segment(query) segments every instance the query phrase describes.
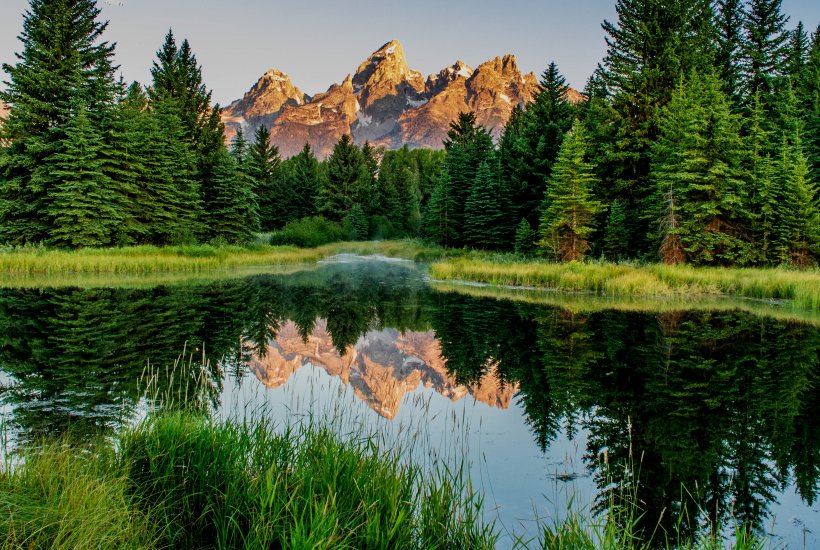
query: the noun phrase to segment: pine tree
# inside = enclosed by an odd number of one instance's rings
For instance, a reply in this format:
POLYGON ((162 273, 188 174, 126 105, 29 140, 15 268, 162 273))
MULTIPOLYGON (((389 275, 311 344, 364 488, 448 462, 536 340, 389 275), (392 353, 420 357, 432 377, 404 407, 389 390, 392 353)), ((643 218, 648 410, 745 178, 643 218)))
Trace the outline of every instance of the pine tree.
POLYGON ((789 39, 785 59, 785 74, 792 78, 793 83, 797 86, 799 81, 803 78, 809 49, 809 41, 802 21, 799 21, 797 26, 789 35, 789 39))
POLYGON ((356 202, 347 215, 344 220, 344 225, 348 230, 353 240, 360 241, 367 240, 369 235, 369 225, 367 217, 364 210, 360 204, 356 202))
POLYGON ((737 105, 740 101, 740 92, 741 76, 738 61, 743 35, 743 13, 741 0, 718 0, 717 5, 718 9, 716 15, 716 27, 718 39, 716 61, 719 76, 724 84, 724 92, 737 105))
POLYGON ((333 151, 327 161, 327 175, 319 192, 318 202, 320 214, 330 220, 341 221, 348 213, 361 195, 360 190, 370 176, 361 152, 346 133, 334 147, 333 151))
POLYGON ((805 124, 803 136, 803 147, 809 164, 809 178, 815 185, 820 185, 820 23, 812 36, 811 43, 803 73, 803 77, 796 83, 795 92, 805 124))
POLYGON ((616 199, 610 206, 605 228, 603 243, 603 252, 606 259, 610 261, 617 261, 628 257, 628 233, 626 225, 626 215, 623 202, 616 199))
POLYGON ((686 260, 696 264, 732 264, 749 262, 748 252, 742 238, 744 231, 742 224, 743 145, 739 135, 740 119, 732 113, 728 99, 722 91, 722 83, 712 75, 701 76, 694 72, 685 83, 680 85, 662 116, 660 123, 661 134, 653 149, 653 165, 652 174, 656 187, 656 218, 660 223, 660 232, 655 234, 660 246, 660 258, 668 264, 686 260))
POLYGON ((98 20, 100 12, 94 0, 32 0, 29 9, 24 15, 23 30, 19 37, 24 48, 15 65, 4 64, 3 69, 10 77, 5 90, 0 91, 0 101, 7 103, 10 109, 0 140, 9 143, 0 168, 5 180, 0 188, 0 241, 18 244, 45 241, 50 235, 52 222, 43 216, 50 208, 51 192, 60 181, 51 171, 51 157, 65 152, 66 130, 76 104, 80 103, 87 106, 91 123, 97 125, 105 110, 111 107, 114 97, 114 46, 100 39, 108 24, 98 20))
POLYGON ((46 214, 52 223, 48 244, 55 246, 78 247, 110 246, 119 242, 122 238, 123 203, 114 183, 103 171, 104 163, 102 156, 102 138, 91 123, 85 106, 80 104, 74 117, 66 126, 66 137, 63 143, 63 152, 56 154, 49 159, 49 171, 59 183, 51 191, 50 209, 46 214))
POLYGON ((780 183, 781 195, 778 206, 777 240, 775 246, 777 260, 783 263, 803 267, 815 264, 820 256, 820 203, 816 185, 808 179, 808 165, 799 138, 789 139, 784 135, 776 170, 780 183))
POLYGON ((584 126, 577 120, 564 140, 553 170, 544 201, 539 229, 540 240, 539 247, 552 258, 561 261, 573 261, 582 259, 591 247, 588 239, 593 230, 594 218, 604 207, 592 196, 591 190, 596 180, 592 165, 585 160, 587 145, 584 126))
POLYGON ((438 175, 435 187, 429 201, 424 220, 424 237, 436 244, 446 247, 456 246, 460 234, 453 221, 453 214, 457 207, 450 189, 450 180, 447 170, 442 170, 438 175))
POLYGON ((420 172, 414 154, 405 146, 398 150, 385 152, 380 165, 378 176, 378 188, 380 196, 379 211, 389 219, 394 227, 402 234, 406 236, 416 236, 421 220, 420 208, 421 194, 419 187, 420 172))
POLYGON ((205 209, 209 214, 210 232, 214 240, 237 244, 248 243, 258 229, 259 222, 252 181, 245 171, 247 145, 240 131, 233 141, 230 153, 226 151, 218 156, 214 165, 213 188, 209 201, 205 203, 205 209))
POLYGON ((160 101, 153 103, 151 111, 140 117, 140 131, 144 137, 140 149, 144 170, 140 183, 141 187, 138 200, 138 222, 145 228, 148 241, 153 244, 182 244, 194 242, 202 232, 200 225, 203 218, 202 202, 196 177, 195 153, 185 137, 184 130, 173 102, 160 101))
POLYGON ((537 238, 537 232, 533 230, 526 218, 522 218, 516 229, 514 245, 514 250, 516 254, 527 255, 532 254, 535 250, 535 242, 537 238))
POLYGON ((492 138, 487 130, 476 122, 476 114, 461 112, 455 121, 451 122, 448 137, 444 143, 447 154, 445 158, 445 168, 447 172, 446 184, 446 189, 441 190, 440 197, 446 201, 446 227, 447 239, 452 246, 462 246, 466 243, 462 232, 465 226, 465 209, 467 200, 471 192, 481 163, 488 161, 493 152, 492 138))
POLYGON ((308 144, 304 145, 301 153, 283 162, 281 184, 277 187, 275 211, 285 214, 284 222, 316 215, 321 176, 319 163, 308 144))
POLYGON ((506 181, 510 182, 510 188, 513 220, 525 216, 532 225, 538 222, 538 209, 564 136, 572 125, 576 111, 567 98, 568 87, 556 64, 552 62, 542 75, 539 88, 532 102, 527 105, 525 111, 513 113, 504 133, 500 146, 506 181))
POLYGON ((263 125, 259 125, 255 133, 253 141, 250 145, 247 158, 247 172, 252 181, 260 219, 260 226, 262 231, 270 231, 281 226, 276 223, 279 207, 279 195, 284 189, 282 182, 282 163, 277 146, 270 143, 270 131, 263 125))
POLYGON ((601 170, 610 200, 619 197, 626 201, 627 223, 630 234, 629 251, 638 255, 649 252, 650 244, 646 239, 650 222, 643 214, 648 208, 653 187, 650 178, 650 149, 658 134, 658 113, 669 101, 679 79, 693 69, 708 70, 715 64, 715 30, 712 26, 713 14, 709 0, 677 0, 670 2, 655 0, 617 0, 617 23, 603 22, 608 49, 600 71, 601 79, 611 97, 608 126, 613 131, 606 133, 601 158, 601 170))
POLYGON ((766 115, 759 91, 752 100, 749 116, 746 121, 747 127, 745 141, 746 156, 745 171, 748 176, 749 191, 744 199, 744 207, 746 223, 751 229, 752 238, 756 252, 753 262, 768 265, 775 263, 774 244, 778 220, 777 205, 780 198, 780 193, 769 151, 771 147, 769 134, 766 130, 766 115))
POLYGON ((758 91, 762 94, 763 104, 768 104, 769 96, 775 92, 777 79, 784 74, 789 33, 784 29, 788 19, 781 11, 781 0, 751 0, 744 13, 744 39, 742 43, 742 55, 740 60, 745 94, 748 102, 758 91))
POLYGON ((469 196, 465 204, 465 216, 463 236, 464 244, 471 247, 487 249, 498 249, 508 246, 510 238, 507 228, 509 224, 503 202, 504 198, 500 190, 499 174, 493 169, 491 164, 485 161, 480 164, 478 171, 469 196))

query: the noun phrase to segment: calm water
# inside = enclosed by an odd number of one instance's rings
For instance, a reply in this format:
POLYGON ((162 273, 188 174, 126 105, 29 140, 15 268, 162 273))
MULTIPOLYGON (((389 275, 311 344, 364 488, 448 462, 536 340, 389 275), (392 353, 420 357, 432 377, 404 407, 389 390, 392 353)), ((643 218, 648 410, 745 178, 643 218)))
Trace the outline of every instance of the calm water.
MULTIPOLYGON (((532 527, 533 516, 560 516, 570 499, 578 506, 600 507, 617 500, 611 480, 630 486, 643 504, 642 526, 652 533, 658 523, 670 531, 678 524, 691 533, 707 518, 729 530, 740 520, 770 534, 790 548, 820 548, 820 507, 817 502, 820 468, 820 330, 815 326, 726 311, 682 311, 654 314, 607 311, 580 314, 560 308, 434 290, 412 264, 376 262, 329 263, 310 271, 283 276, 260 276, 195 285, 140 289, 80 288, 0 290, 0 401, 11 436, 19 442, 64 433, 114 431, 146 407, 138 381, 149 362, 157 369, 169 368, 184 348, 218 359, 219 379, 209 398, 224 416, 268 415, 282 423, 304 415, 340 417, 415 440, 427 460, 466 453, 475 482, 486 491, 488 510, 506 530, 518 533, 532 527), (624 477, 624 464, 637 475, 624 477)), ((175 379, 180 388, 190 381, 175 379)))

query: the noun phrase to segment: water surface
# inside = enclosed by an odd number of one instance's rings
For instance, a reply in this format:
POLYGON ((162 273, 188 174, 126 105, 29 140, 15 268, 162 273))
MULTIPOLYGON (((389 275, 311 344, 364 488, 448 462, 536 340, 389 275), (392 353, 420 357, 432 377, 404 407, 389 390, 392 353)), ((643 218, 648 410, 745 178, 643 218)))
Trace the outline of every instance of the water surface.
MULTIPOLYGON (((509 532, 532 530, 534 516, 561 517, 569 501, 597 510, 621 504, 622 488, 639 500, 643 514, 638 524, 647 536, 659 528, 692 536, 707 523, 729 531, 739 522, 766 533, 791 548, 820 547, 820 514, 817 501, 820 454, 819 330, 815 324, 733 309, 660 307, 654 313, 571 307, 437 290, 426 282, 423 270, 405 262, 329 262, 302 272, 143 288, 36 288, 0 290, 0 381, 4 387, 0 399, 11 436, 18 442, 35 441, 45 435, 111 433, 144 411, 144 372, 169 370, 182 351, 211 358, 217 382, 207 397, 222 416, 270 416, 281 425, 303 415, 325 416, 330 423, 342 417, 414 442, 429 462, 466 455, 475 483, 485 490, 487 511, 509 532)), ((180 393, 193 388, 193 381, 177 376, 173 381, 180 393)))

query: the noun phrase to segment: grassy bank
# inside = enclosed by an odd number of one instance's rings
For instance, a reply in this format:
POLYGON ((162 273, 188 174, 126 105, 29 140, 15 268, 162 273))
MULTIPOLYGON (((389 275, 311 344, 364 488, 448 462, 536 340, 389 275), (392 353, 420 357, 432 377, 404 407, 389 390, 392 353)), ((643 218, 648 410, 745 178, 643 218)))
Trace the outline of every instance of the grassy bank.
POLYGON ((258 271, 277 266, 311 264, 333 255, 343 253, 386 256, 414 260, 436 259, 443 256, 441 249, 426 247, 415 241, 375 241, 367 242, 335 243, 312 249, 302 249, 294 247, 257 244, 246 246, 213 246, 207 245, 164 247, 145 246, 101 249, 68 250, 28 247, 0 251, 0 282, 7 281, 11 278, 87 274, 145 275, 149 274, 222 272, 253 268, 258 271))
POLYGON ((274 431, 268 424, 218 423, 202 415, 174 412, 157 414, 119 436, 113 448, 101 444, 86 451, 63 445, 48 445, 25 454, 15 466, 8 465, 0 475, 0 547, 9 548, 408 548, 492 548, 497 538, 493 528, 481 520, 482 500, 468 489, 464 478, 444 469, 434 476, 423 475, 420 468, 402 462, 397 452, 382 447, 376 437, 343 437, 317 426, 274 431))
POLYGON ((775 300, 791 300, 797 308, 820 309, 820 270, 797 271, 784 269, 755 269, 697 268, 689 266, 599 264, 530 262, 514 261, 499 257, 495 259, 458 258, 436 262, 431 267, 431 278, 443 281, 468 281, 493 285, 540 288, 572 292, 587 291, 609 296, 631 296, 665 298, 673 297, 728 296, 775 300))

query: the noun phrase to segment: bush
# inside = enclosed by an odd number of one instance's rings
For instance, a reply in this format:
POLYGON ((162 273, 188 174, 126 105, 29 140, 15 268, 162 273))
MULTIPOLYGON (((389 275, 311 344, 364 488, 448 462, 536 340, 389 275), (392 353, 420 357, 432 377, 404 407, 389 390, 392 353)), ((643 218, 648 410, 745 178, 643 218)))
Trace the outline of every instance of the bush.
POLYGON ((347 230, 339 224, 328 220, 320 216, 302 218, 297 221, 289 222, 282 230, 272 233, 270 241, 271 245, 293 245, 304 248, 311 248, 334 242, 349 240, 351 236, 347 230))

